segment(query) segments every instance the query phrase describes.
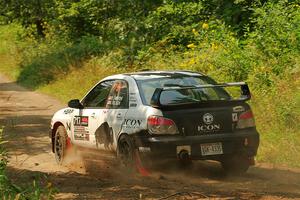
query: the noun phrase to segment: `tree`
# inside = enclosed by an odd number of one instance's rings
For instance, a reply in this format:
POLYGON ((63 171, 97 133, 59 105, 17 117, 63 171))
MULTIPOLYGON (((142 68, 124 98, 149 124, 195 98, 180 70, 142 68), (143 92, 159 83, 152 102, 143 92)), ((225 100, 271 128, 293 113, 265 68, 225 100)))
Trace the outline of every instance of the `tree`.
POLYGON ((4 19, 6 23, 16 21, 20 23, 26 28, 34 28, 37 36, 41 37, 45 37, 44 29, 45 31, 44 23, 52 19, 55 14, 55 4, 54 0, 2 0, 0 4, 0 14, 4 19))

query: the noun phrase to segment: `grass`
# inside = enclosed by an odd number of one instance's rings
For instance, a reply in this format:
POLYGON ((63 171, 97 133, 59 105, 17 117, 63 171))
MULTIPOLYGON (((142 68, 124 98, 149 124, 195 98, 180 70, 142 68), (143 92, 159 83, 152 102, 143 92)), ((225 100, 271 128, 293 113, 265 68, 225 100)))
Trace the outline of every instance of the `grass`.
POLYGON ((13 26, 1 26, 0 33, 0 64, 1 62, 0 72, 10 77, 11 78, 16 80, 19 75, 20 72, 19 61, 20 60, 18 51, 16 43, 17 43, 17 36, 20 29, 20 27, 16 25, 11 25, 13 26))
POLYGON ((103 56, 105 57, 99 58, 93 58, 88 61, 80 68, 70 67, 70 71, 66 74, 57 74, 57 79, 46 85, 44 85, 38 88, 37 90, 48 94, 54 96, 60 100, 66 102, 71 99, 77 99, 75 98, 81 99, 88 90, 100 80, 105 77, 110 75, 115 74, 126 72, 126 70, 117 68, 113 66, 111 62, 107 61, 107 57, 103 56))

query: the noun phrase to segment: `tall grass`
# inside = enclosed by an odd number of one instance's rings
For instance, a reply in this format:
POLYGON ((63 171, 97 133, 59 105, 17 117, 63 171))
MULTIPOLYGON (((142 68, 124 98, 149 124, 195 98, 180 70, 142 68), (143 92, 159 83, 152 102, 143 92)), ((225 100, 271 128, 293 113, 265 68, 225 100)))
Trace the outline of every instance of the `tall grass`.
POLYGON ((6 26, 1 26, 0 31, 0 61, 1 65, 0 68, 0 72, 16 80, 19 75, 19 71, 20 73, 19 67, 17 67, 20 60, 20 54, 19 54, 17 45, 18 41, 18 32, 20 31, 21 27, 17 25, 13 24, 14 25, 6 26))

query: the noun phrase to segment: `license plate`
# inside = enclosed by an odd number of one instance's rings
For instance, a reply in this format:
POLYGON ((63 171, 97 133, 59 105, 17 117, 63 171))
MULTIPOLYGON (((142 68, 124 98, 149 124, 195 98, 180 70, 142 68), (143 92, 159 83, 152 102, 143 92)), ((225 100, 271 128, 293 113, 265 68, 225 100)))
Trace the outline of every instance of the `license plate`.
POLYGON ((212 143, 202 144, 200 145, 201 149, 201 153, 203 156, 210 155, 216 155, 223 154, 222 143, 218 142, 220 143, 212 143))

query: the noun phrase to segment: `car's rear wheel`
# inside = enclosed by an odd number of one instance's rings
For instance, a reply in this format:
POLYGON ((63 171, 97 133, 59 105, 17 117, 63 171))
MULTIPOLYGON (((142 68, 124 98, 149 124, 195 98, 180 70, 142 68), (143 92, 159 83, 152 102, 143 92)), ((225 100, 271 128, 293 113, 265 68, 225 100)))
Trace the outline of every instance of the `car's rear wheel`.
POLYGON ((192 159, 190 157, 189 153, 185 150, 181 151, 178 155, 179 165, 181 168, 187 168, 192 166, 192 159))
POLYGON ((180 168, 184 169, 188 169, 192 167, 193 165, 193 161, 191 160, 179 160, 178 163, 180 168))
POLYGON ((250 165, 248 157, 243 155, 232 155, 234 156, 227 157, 221 161, 221 164, 226 173, 232 175, 241 175, 245 173, 246 173, 249 168, 250 165))
POLYGON ((135 153, 134 155, 136 149, 134 144, 131 138, 127 135, 122 135, 119 139, 118 143, 117 152, 117 156, 122 166, 128 169, 133 169, 135 160, 134 161, 135 155, 135 153))
POLYGON ((65 128, 62 125, 58 127, 55 133, 54 140, 54 150, 56 162, 60 165, 62 164, 66 153, 66 149, 67 135, 65 128))

